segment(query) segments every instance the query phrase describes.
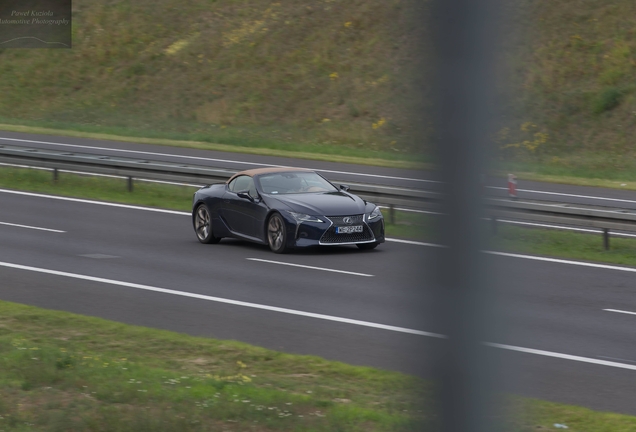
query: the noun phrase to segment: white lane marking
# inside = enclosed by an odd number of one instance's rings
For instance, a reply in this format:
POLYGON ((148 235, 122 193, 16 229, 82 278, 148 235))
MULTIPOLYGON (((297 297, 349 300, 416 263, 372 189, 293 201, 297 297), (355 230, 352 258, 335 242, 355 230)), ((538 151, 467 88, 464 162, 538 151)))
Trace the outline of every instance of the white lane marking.
POLYGON ((329 272, 340 273, 358 276, 369 277, 374 277, 374 275, 367 274, 347 271, 325 268, 318 267, 296 264, 276 261, 254 258, 246 258, 247 260, 268 263, 288 266, 297 267, 315 270, 325 271, 329 272))
POLYGON ((631 272, 636 273, 636 268, 623 267, 611 265, 593 263, 569 260, 560 259, 536 256, 523 255, 519 254, 501 252, 491 251, 484 251, 484 253, 501 256, 523 259, 556 263, 561 264, 573 265, 587 267, 598 268, 618 271, 631 272))
POLYGON ((636 361, 634 360, 625 359, 612 357, 606 356, 598 356, 596 357, 603 358, 612 360, 616 360, 624 362, 636 363, 636 361))
MULTIPOLYGON (((489 254, 507 257, 555 263, 595 268, 636 273, 636 268, 625 267, 603 264, 553 258, 518 254, 486 250, 482 252, 489 254)), ((420 242, 386 238, 387 241, 390 241, 429 247, 447 247, 443 245, 420 242)))
POLYGON ((25 165, 14 164, 0 163, 1 166, 5 166, 23 168, 33 169, 49 171, 53 171, 53 169, 47 168, 34 167, 25 165))
MULTIPOLYGON (((517 192, 524 192, 540 194, 552 195, 582 198, 600 200, 621 202, 628 203, 636 203, 636 200, 621 199, 617 198, 612 198, 593 196, 555 192, 532 190, 518 189, 517 192)), ((488 186, 488 188, 495 189, 503 190, 507 190, 507 188, 502 187, 488 186)))
MULTIPOLYGON (((22 270, 102 283, 149 291, 186 297, 270 311, 354 325, 428 337, 446 339, 446 335, 406 328, 334 316, 272 306, 240 301, 217 297, 138 284, 90 276, 33 267, 10 263, 0 262, 0 266, 22 270)), ((592 364, 624 369, 636 370, 636 365, 631 365, 548 351, 495 343, 483 342, 487 346, 512 351, 592 364)))
MULTIPOLYGON (((603 230, 579 228, 552 224, 544 224, 509 220, 505 219, 497 219, 497 222, 520 225, 562 230, 567 230, 579 232, 592 233, 598 234, 599 233, 603 233, 603 230)), ((407 212, 438 215, 443 213, 437 212, 420 210, 403 208, 394 208, 397 210, 407 212)), ((636 234, 621 233, 612 231, 609 236, 616 237, 625 237, 632 238, 636 237, 636 234)), ((383 209, 387 209, 391 207, 383 206, 377 206, 383 209)), ((492 220, 489 218, 481 218, 484 220, 492 220)))
POLYGON ((156 208, 152 208, 132 205, 123 204, 82 199, 77 198, 65 197, 50 195, 27 192, 17 191, 4 189, 0 189, 0 193, 4 193, 29 196, 67 201, 115 207, 148 211, 162 213, 192 216, 191 213, 179 211, 156 208))
POLYGON ((613 312, 618 313, 634 315, 636 315, 636 312, 625 311, 621 310, 611 309, 603 309, 603 311, 613 312))
POLYGON ((0 225, 3 225, 16 227, 29 229, 45 231, 51 232, 62 233, 66 233, 66 231, 52 229, 39 227, 25 225, 10 223, 4 222, 0 222, 0 225))
POLYGON ((445 247, 442 245, 438 244, 428 243, 416 241, 400 239, 390 238, 385 238, 386 241, 391 242, 401 243, 408 244, 423 246, 432 247, 445 247))
POLYGON ((632 370, 636 371, 636 365, 630 365, 611 361, 601 360, 579 356, 541 350, 494 343, 490 343, 486 342, 485 345, 506 350, 555 358, 592 364, 624 369, 632 370))
MULTIPOLYGON (((535 223, 516 221, 502 219, 497 222, 520 225, 531 226, 563 230, 567 230, 579 232, 592 233, 599 234, 604 232, 602 230, 579 228, 556 225, 535 223)), ((609 233, 611 237, 626 237, 631 238, 636 237, 636 234, 621 233, 617 232, 610 231, 609 233)))
POLYGON ((184 186, 200 188, 204 186, 204 184, 198 184, 184 183, 167 181, 155 180, 136 178, 134 178, 135 181, 139 181, 151 183, 167 184, 171 185, 184 186))
POLYGON ((4 262, 0 262, 0 266, 46 274, 96 282, 125 287, 161 293, 193 298, 221 303, 258 309, 325 320, 381 329, 398 332, 437 338, 445 338, 445 336, 439 334, 400 327, 358 320, 285 308, 265 305, 187 292, 168 289, 133 283, 102 278, 28 266, 4 262))
MULTIPOLYGON (((64 147, 68 147, 98 150, 103 150, 115 152, 140 154, 156 156, 173 157, 194 160, 200 160, 257 166, 272 167, 288 167, 284 165, 279 165, 229 160, 204 157, 181 155, 175 154, 154 152, 134 150, 117 149, 113 148, 97 147, 60 143, 0 137, 1 140, 52 145, 64 147)), ((349 172, 310 168, 317 171, 338 174, 343 174, 356 176, 371 177, 396 180, 403 180, 416 182, 439 183, 438 181, 403 177, 363 173, 349 172)))
MULTIPOLYGON (((394 210, 416 213, 429 214, 441 215, 442 213, 438 212, 421 210, 403 208, 395 207, 394 210)), ((378 205, 379 208, 384 209, 390 209, 390 206, 378 205)))

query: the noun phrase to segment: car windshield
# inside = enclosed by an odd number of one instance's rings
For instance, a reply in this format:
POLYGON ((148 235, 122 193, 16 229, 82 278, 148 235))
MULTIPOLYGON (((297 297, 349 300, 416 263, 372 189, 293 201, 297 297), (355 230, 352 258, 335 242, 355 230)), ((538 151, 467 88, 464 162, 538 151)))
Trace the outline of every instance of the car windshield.
POLYGON ((304 172, 285 172, 266 174, 258 176, 257 180, 260 184, 262 192, 268 194, 283 194, 306 193, 331 192, 337 191, 337 189, 322 177, 314 172, 304 172))

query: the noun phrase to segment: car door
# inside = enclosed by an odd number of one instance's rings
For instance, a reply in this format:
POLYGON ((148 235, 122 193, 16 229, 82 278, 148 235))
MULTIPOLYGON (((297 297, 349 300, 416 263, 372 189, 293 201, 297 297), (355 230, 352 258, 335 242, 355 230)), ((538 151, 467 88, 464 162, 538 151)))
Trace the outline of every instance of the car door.
POLYGON ((222 208, 222 214, 226 223, 233 232, 246 236, 261 238, 257 233, 257 225, 255 217, 259 212, 259 208, 261 204, 256 191, 252 177, 248 176, 239 176, 230 183, 223 197, 222 208), (247 192, 252 198, 252 200, 238 196, 238 192, 247 192))

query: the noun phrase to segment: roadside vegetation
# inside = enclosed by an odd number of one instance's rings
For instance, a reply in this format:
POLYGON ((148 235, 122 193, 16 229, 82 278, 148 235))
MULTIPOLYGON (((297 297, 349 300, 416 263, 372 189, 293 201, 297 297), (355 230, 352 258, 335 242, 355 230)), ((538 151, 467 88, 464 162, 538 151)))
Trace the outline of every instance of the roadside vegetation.
POLYGON ((409 68, 413 67, 413 38, 420 24, 413 13, 414 6, 410 0, 371 1, 365 0, 252 0, 239 2, 152 0, 107 2, 84 0, 73 3, 73 50, 0 50, 0 122, 116 135, 207 142, 244 147, 284 149, 309 153, 346 154, 361 149, 365 157, 400 158, 400 154, 418 152, 410 109, 417 101, 409 89, 409 68))
POLYGON ((285 354, 236 342, 194 337, 116 323, 99 319, 5 302, 0 303, 0 430, 90 431, 219 431, 410 431, 421 430, 433 417, 421 409, 431 402, 431 386, 413 377, 397 373, 327 361, 317 357, 285 354))
MULTIPOLYGON (((182 432, 195 431, 409 431, 434 430, 437 419, 435 413, 424 408, 435 406, 432 383, 412 376, 365 367, 353 366, 316 357, 286 354, 235 342, 188 336, 171 332, 127 325, 101 319, 0 301, 0 430, 9 431, 174 431, 182 432)), ((552 430, 555 424, 565 424, 573 431, 622 432, 636 429, 636 417, 596 412, 582 408, 517 397, 507 397, 504 430, 514 432, 552 430)))
MULTIPOLYGON (((496 149, 502 169, 547 176, 553 181, 570 182, 578 180, 633 182, 636 165, 636 151, 631 138, 636 132, 636 86, 633 79, 636 73, 636 35, 631 17, 636 13, 636 3, 629 0, 601 0, 597 1, 573 0, 558 2, 541 0, 519 3, 519 8, 509 12, 509 27, 525 30, 507 42, 505 56, 511 79, 505 92, 509 99, 509 105, 499 130, 495 135, 496 149)), ((621 187, 610 183, 602 186, 621 187)))
MULTIPOLYGON (((301 0, 181 3, 175 0, 103 2, 83 0, 74 4, 73 50, 0 50, 0 129, 40 130, 40 126, 61 133, 125 137, 140 140, 182 141, 181 145, 215 144, 239 151, 300 153, 300 157, 351 157, 375 159, 373 165, 387 161, 431 163, 431 123, 425 114, 432 103, 425 87, 414 87, 434 61, 430 50, 422 49, 419 64, 413 51, 419 37, 427 40, 418 17, 412 0, 301 0)), ((636 182, 636 152, 630 138, 636 133, 636 38, 631 17, 636 14, 636 3, 630 0, 521 1, 508 4, 502 61, 511 78, 500 88, 505 101, 499 125, 492 131, 496 170, 516 173, 520 177, 575 183, 596 181, 607 187, 622 187, 612 182, 636 182)))

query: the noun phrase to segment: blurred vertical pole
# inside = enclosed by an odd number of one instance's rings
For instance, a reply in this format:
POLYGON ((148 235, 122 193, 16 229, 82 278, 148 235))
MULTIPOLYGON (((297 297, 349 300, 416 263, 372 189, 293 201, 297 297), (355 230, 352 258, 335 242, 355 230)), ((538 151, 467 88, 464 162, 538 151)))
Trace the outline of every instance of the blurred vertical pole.
POLYGON ((437 99, 435 104, 439 165, 444 191, 445 217, 440 221, 444 244, 449 248, 440 249, 440 274, 438 298, 444 330, 449 337, 445 344, 439 368, 441 431, 490 432, 498 428, 492 421, 495 414, 494 395, 496 376, 492 350, 485 347, 482 342, 492 340, 491 333, 494 317, 489 310, 494 303, 488 283, 484 239, 488 226, 481 221, 483 210, 483 192, 481 181, 486 170, 489 136, 492 130, 495 95, 497 0, 434 0, 432 20, 437 63, 434 84, 437 99))

